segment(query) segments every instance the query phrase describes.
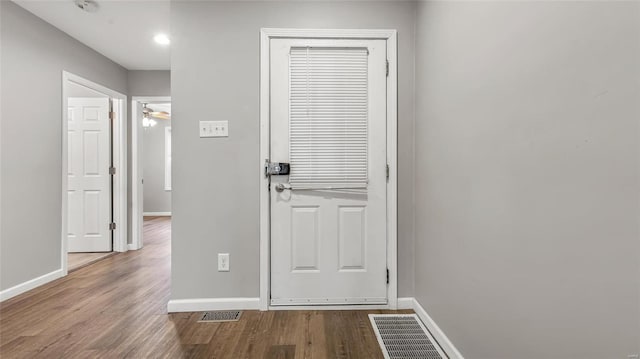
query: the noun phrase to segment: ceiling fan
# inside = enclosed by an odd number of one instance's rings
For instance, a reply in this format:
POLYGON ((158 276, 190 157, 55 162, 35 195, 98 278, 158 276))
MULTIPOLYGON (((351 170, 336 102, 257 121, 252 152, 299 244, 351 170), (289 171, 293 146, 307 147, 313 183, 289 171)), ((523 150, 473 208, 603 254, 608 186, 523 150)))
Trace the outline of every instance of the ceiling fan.
POLYGON ((147 117, 151 117, 164 120, 170 120, 171 116, 169 112, 165 111, 155 111, 151 108, 149 107, 145 104, 143 107, 142 111, 146 118, 147 117))

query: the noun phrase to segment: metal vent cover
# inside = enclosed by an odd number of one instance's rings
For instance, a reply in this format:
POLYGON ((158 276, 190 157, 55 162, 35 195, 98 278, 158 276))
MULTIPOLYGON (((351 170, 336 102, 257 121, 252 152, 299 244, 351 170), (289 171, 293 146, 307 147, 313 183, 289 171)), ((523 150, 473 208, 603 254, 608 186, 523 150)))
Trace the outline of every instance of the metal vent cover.
POLYGON ((420 320, 416 314, 368 314, 385 359, 444 359, 448 358, 420 320))
POLYGON ((238 321, 242 315, 242 311, 210 311, 206 312, 203 312, 202 316, 198 322, 225 322, 238 321))

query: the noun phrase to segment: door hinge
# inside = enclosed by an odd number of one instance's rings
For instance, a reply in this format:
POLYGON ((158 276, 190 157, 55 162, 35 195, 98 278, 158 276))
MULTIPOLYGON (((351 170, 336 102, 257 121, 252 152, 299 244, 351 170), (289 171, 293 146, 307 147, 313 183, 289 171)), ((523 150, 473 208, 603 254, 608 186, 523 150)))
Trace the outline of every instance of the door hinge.
POLYGON ((109 230, 115 230, 116 228, 116 223, 112 222, 113 223, 109 223, 109 230))
POLYGON ((110 120, 114 120, 115 118, 115 112, 111 111, 109 113, 109 118, 110 120))
POLYGON ((386 164, 386 178, 388 181, 390 174, 390 169, 389 164, 386 164))
POLYGON ((386 269, 386 283, 389 284, 389 269, 386 269))
POLYGON ((386 60, 386 75, 388 78, 389 74, 389 62, 390 61, 386 60))
POLYGON ((111 175, 115 175, 116 173, 116 168, 112 166, 110 167, 109 168, 109 174, 111 175))

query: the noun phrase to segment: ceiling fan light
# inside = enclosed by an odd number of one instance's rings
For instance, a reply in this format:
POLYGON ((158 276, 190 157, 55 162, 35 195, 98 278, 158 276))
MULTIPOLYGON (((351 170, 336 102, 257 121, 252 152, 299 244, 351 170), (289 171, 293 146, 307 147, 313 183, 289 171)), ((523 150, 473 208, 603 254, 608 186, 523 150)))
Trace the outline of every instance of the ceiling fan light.
POLYGON ((142 124, 143 128, 147 128, 155 126, 157 123, 158 122, 152 119, 145 113, 142 120, 142 124))
POLYGON ((155 126, 157 123, 157 121, 149 118, 150 117, 144 116, 142 122, 142 126, 145 128, 147 128, 155 126))

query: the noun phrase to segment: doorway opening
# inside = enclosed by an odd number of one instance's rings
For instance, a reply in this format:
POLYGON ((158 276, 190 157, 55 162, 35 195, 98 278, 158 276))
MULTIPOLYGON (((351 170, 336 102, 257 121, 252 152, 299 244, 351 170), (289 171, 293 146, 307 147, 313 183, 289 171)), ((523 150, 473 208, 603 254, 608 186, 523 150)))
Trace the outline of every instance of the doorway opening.
POLYGON ((132 205, 131 226, 132 230, 129 248, 135 250, 142 248, 144 243, 143 232, 144 226, 157 221, 160 217, 165 222, 171 220, 171 192, 172 188, 171 179, 172 142, 171 137, 171 97, 132 97, 132 129, 131 144, 132 151, 131 182, 132 190, 131 199, 132 205))
POLYGON ((63 274, 90 264, 118 252, 126 251, 126 128, 126 99, 125 95, 70 73, 63 72, 62 121, 63 138, 62 149, 62 244, 61 249, 63 274))

